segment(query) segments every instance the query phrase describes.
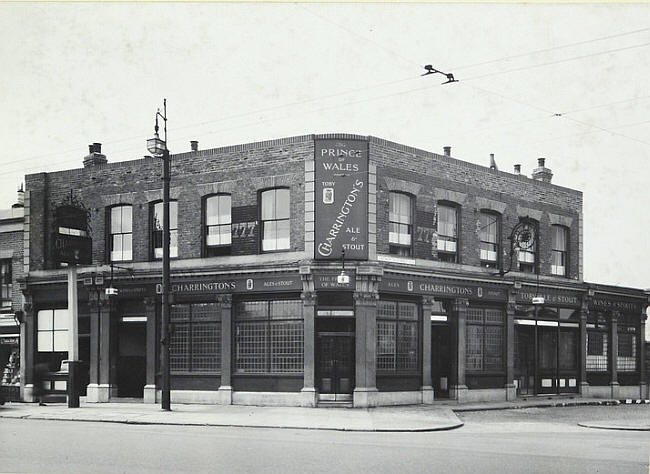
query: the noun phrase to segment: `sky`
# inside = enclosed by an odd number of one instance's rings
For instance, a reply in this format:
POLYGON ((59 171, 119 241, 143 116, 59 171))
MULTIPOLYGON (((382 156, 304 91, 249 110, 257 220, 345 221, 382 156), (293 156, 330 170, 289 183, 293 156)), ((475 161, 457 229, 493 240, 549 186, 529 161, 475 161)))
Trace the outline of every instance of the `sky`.
POLYGON ((169 147, 173 154, 190 150, 189 140, 198 140, 202 149, 304 134, 341 132, 370 135, 442 154, 443 146, 451 146, 453 157, 487 166, 492 152, 500 169, 509 172, 517 162, 528 177, 541 156, 554 174, 553 183, 584 192, 584 280, 640 288, 650 288, 650 220, 646 213, 650 200, 648 181, 650 166, 650 4, 397 4, 139 3, 112 3, 0 3, 1 104, 0 111, 0 208, 10 208, 25 174, 81 167, 90 143, 100 142, 109 162, 137 159, 147 154, 145 140, 152 136, 156 110, 167 97, 169 147), (421 76, 427 63, 460 81, 442 85, 443 75, 421 76))

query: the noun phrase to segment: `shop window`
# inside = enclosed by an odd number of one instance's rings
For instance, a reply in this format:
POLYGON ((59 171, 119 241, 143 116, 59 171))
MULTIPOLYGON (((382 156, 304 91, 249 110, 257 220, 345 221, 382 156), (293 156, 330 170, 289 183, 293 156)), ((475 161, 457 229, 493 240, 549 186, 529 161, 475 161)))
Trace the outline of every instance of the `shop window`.
POLYGON ((637 370, 637 333, 634 315, 625 315, 619 319, 618 326, 618 342, 617 365, 617 370, 623 372, 632 372, 637 370))
POLYGON ((413 303, 380 300, 378 308, 377 319, 377 370, 384 373, 411 372, 417 371, 418 365, 419 312, 417 304, 413 303))
POLYGON ((499 235, 500 219, 498 214, 485 211, 481 211, 479 218, 480 257, 481 265, 490 268, 497 268, 499 261, 499 235))
POLYGON ((437 249, 438 257, 441 261, 450 262, 458 262, 458 250, 457 246, 458 240, 458 207, 447 204, 438 204, 437 213, 437 249))
POLYGON ((607 319, 604 313, 594 311, 590 311, 587 322, 587 343, 586 370, 589 372, 607 372, 608 368, 608 346, 609 340, 607 319))
POLYGON ((275 301, 253 301, 241 302, 235 306, 235 373, 244 374, 294 374, 303 372, 304 347, 302 304, 302 300, 277 300, 275 301))
POLYGON ((13 286, 12 269, 12 259, 4 259, 0 261, 0 310, 11 310, 12 304, 12 290, 13 286))
POLYGON ((467 309, 466 332, 466 370, 477 372, 489 372, 502 371, 504 366, 505 337, 504 333, 505 311, 495 308, 483 308, 471 307, 467 309))
POLYGON ((232 234, 231 196, 227 194, 221 194, 207 197, 204 201, 204 223, 205 249, 204 254, 208 257, 231 254, 232 234))
MULTIPOLYGON (((163 253, 163 202, 156 202, 151 207, 151 224, 152 234, 151 238, 153 259, 162 259, 163 253)), ((178 257, 178 205, 177 201, 170 201, 169 205, 170 235, 170 258, 178 257)))
POLYGON ((132 205, 120 205, 110 208, 109 214, 109 223, 108 227, 110 231, 109 237, 110 261, 114 262, 121 261, 128 261, 132 260, 132 205))
POLYGON ((413 232, 412 215, 412 198, 407 194, 396 192, 391 192, 389 199, 389 253, 402 256, 411 256, 412 252, 412 236, 413 232))
POLYGON ((37 314, 37 348, 38 352, 68 352, 68 333, 69 317, 67 309, 48 309, 46 310, 39 310, 37 314))
POLYGON ((181 372, 218 373, 221 367, 221 326, 219 308, 217 303, 195 303, 193 304, 180 304, 172 305, 170 315, 171 334, 170 339, 170 372, 181 372))
POLYGON ((532 245, 527 246, 526 243, 517 244, 518 246, 518 265, 519 271, 529 273, 535 273, 537 268, 537 260, 538 234, 538 226, 536 222, 530 219, 526 219, 521 221, 526 224, 525 228, 530 234, 529 238, 531 239, 532 245))
POLYGON ((552 238, 552 252, 551 273, 554 275, 567 276, 568 234, 568 228, 558 225, 551 226, 552 238))
POLYGON ((261 194, 261 218, 262 252, 286 250, 290 249, 290 198, 289 189, 283 188, 277 188, 264 191, 261 194))

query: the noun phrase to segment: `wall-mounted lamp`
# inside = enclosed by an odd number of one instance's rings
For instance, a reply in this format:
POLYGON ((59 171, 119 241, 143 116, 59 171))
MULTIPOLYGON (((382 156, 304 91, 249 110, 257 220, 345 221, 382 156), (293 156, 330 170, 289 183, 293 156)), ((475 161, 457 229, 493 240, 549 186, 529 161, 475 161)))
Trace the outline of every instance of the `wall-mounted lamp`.
POLYGON ((350 282, 350 277, 345 271, 345 261, 344 259, 345 255, 345 251, 343 247, 341 253, 342 269, 341 273, 337 276, 337 283, 340 284, 349 284, 350 282))

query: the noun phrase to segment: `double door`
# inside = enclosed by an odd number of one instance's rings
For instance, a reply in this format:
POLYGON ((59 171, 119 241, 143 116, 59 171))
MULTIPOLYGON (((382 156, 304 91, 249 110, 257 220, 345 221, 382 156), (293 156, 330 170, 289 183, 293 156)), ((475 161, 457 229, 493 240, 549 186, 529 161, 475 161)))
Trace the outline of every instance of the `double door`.
POLYGON ((354 332, 340 331, 322 331, 317 333, 317 344, 316 348, 318 356, 317 373, 318 389, 321 400, 342 401, 351 401, 354 387, 355 356, 354 332))

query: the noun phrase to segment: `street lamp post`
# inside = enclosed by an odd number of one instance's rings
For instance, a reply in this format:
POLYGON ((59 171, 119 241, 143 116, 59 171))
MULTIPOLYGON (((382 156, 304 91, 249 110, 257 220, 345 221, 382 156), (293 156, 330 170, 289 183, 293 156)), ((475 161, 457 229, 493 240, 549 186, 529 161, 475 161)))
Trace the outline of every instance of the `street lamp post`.
POLYGON ((147 140, 148 151, 154 155, 162 158, 163 162, 163 255, 162 278, 162 300, 161 323, 161 409, 171 411, 170 400, 170 362, 169 341, 170 287, 170 221, 169 217, 170 183, 170 155, 167 145, 167 136, 166 99, 164 99, 163 114, 158 109, 156 116, 155 134, 153 138, 147 140), (164 123, 164 131, 165 139, 161 140, 158 135, 158 117, 161 117, 164 123))

